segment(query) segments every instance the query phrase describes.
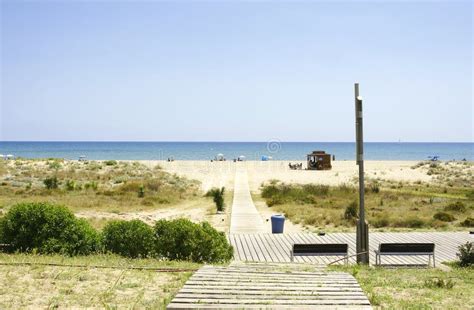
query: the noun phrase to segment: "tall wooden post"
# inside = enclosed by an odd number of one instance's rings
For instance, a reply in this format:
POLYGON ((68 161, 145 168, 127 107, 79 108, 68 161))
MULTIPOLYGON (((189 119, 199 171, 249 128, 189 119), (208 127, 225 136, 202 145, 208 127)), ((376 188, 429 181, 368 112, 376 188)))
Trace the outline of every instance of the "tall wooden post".
POLYGON ((359 170, 359 218, 357 222, 356 245, 356 250, 359 255, 357 255, 357 263, 362 264, 369 264, 369 249, 368 228, 368 224, 365 219, 365 206, 364 195, 365 191, 364 178, 363 144, 363 127, 362 104, 362 99, 359 95, 359 84, 355 82, 355 96, 356 130, 356 159, 359 170))

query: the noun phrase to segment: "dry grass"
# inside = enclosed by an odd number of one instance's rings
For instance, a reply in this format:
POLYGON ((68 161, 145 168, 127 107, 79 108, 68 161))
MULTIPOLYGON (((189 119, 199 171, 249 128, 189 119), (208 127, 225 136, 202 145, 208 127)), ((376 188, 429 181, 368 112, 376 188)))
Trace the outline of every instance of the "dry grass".
MULTIPOLYGON (((394 230, 400 231, 411 230, 463 230, 467 229, 462 224, 466 219, 474 217, 474 199, 471 188, 461 187, 442 187, 436 184, 408 183, 378 180, 368 180, 366 186, 366 213, 369 223, 372 227, 379 231, 394 230), (453 216, 454 220, 449 222, 436 219, 434 215, 439 212, 446 212, 453 216), (448 206, 459 202, 466 207, 456 211, 448 206)), ((329 187, 327 192, 313 192, 304 189, 306 185, 291 184, 293 185, 276 183, 276 189, 272 189, 270 184, 265 184, 262 188, 262 194, 263 198, 271 208, 277 212, 283 213, 293 222, 314 230, 339 231, 349 231, 354 230, 355 218, 350 219, 344 217, 345 209, 353 203, 358 201, 358 191, 354 185, 345 185, 329 187)))
POLYGON ((83 257, 66 258, 58 256, 12 255, 0 254, 0 263, 21 262, 72 264, 110 266, 120 266, 124 268, 113 269, 100 269, 92 267, 67 267, 34 265, 30 266, 0 265, 0 272, 0 309, 36 308, 141 308, 164 309, 191 274, 191 272, 176 272, 164 273, 148 270, 131 270, 125 268, 131 266, 183 268, 199 268, 198 264, 174 262, 162 262, 155 260, 131 260, 109 255, 98 255, 83 257))
POLYGON ((338 266, 334 266, 329 269, 340 271, 346 271, 352 274, 356 278, 371 302, 372 306, 379 307, 385 309, 472 309, 474 306, 472 295, 474 291, 474 268, 453 268, 449 271, 445 271, 438 269, 428 269, 400 268, 390 269, 384 268, 362 267, 356 265, 351 267, 338 266))

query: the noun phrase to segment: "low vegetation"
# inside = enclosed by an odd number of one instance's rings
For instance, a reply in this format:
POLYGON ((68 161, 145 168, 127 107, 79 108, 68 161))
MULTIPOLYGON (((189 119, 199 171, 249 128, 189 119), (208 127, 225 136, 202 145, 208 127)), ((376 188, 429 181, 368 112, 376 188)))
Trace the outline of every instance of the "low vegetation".
POLYGON ((196 224, 187 219, 165 220, 158 221, 153 229, 146 224, 138 220, 109 222, 100 234, 84 220, 77 219, 72 212, 62 206, 45 203, 22 203, 12 207, 0 221, 0 244, 8 244, 7 250, 32 253, 56 253, 70 255, 86 255, 95 253, 110 252, 133 258, 140 257, 153 257, 161 259, 180 260, 185 260, 197 262, 218 263, 228 262, 233 256, 233 249, 222 232, 218 232, 206 222, 196 224))
MULTIPOLYGON (((467 227, 473 227, 474 209, 474 197, 472 193, 472 188, 458 187, 446 188, 431 184, 424 184, 420 182, 407 183, 368 179, 366 185, 365 201, 366 205, 366 217, 373 228, 380 230, 406 230, 417 229, 458 230, 467 227)), ((332 230, 349 230, 354 227, 358 214, 358 191, 354 185, 344 184, 337 186, 333 186, 306 184, 287 184, 274 180, 261 186, 261 198, 265 200, 267 206, 273 208, 275 212, 282 213, 294 223, 299 223, 309 228, 332 230)))
POLYGON ((345 271, 351 273, 358 281, 364 291, 367 295, 372 305, 384 309, 469 309, 472 304, 472 293, 474 290, 474 267, 465 268, 453 267, 448 271, 432 268, 428 269, 412 268, 395 268, 395 269, 379 267, 353 266, 341 266, 331 266, 330 270, 345 271))
POLYGON ((213 188, 208 191, 205 196, 208 197, 212 197, 215 204, 218 212, 223 212, 225 208, 224 198, 225 196, 225 187, 221 187, 223 188, 213 188))
POLYGON ((56 255, 14 254, 0 254, 0 260, 2 264, 0 268, 0 309, 11 309, 95 308, 116 309, 164 309, 185 282, 200 265, 188 262, 174 262, 151 259, 129 259, 114 255, 95 255, 68 257, 56 255), (157 272, 156 269, 165 269, 169 272, 157 272))
POLYGON ((165 172, 158 166, 150 167, 141 163, 110 160, 106 161, 69 161, 57 159, 33 160, 18 159, 14 161, 0 161, 0 208, 7 209, 16 203, 35 201, 40 202, 47 201, 66 205, 74 211, 91 210, 101 211, 128 212, 180 204, 185 201, 198 199, 201 195, 198 182, 165 172))

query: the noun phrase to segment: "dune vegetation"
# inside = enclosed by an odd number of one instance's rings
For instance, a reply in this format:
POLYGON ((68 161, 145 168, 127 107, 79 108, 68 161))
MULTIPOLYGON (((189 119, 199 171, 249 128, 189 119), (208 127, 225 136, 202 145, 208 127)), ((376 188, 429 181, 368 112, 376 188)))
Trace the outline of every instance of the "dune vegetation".
POLYGON ((157 165, 152 168, 138 162, 128 162, 111 160, 107 161, 67 161, 59 159, 33 160, 0 161, 0 205, 5 206, 24 201, 50 201, 67 205, 74 211, 87 209, 124 211, 141 210, 165 205, 176 204, 184 200, 194 198, 200 195, 199 182, 165 172, 157 165))
MULTIPOLYGON (((413 167, 413 169, 422 169, 429 174, 437 173, 435 180, 429 183, 419 181, 411 182, 404 182, 371 178, 366 179, 365 199, 366 203, 366 214, 371 227, 380 230, 412 230, 416 229, 461 230, 474 226, 474 189, 473 163, 427 164, 423 162, 413 167)), ((353 183, 334 186, 311 184, 288 184, 275 180, 262 184, 259 199, 263 199, 269 207, 283 214, 293 222, 314 230, 353 230, 357 219, 358 211, 358 190, 356 179, 353 183)))

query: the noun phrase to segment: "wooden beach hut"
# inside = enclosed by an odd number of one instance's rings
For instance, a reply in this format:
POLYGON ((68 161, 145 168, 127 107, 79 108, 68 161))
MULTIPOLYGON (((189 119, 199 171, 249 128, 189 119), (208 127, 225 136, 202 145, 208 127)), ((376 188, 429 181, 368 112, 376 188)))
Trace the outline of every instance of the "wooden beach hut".
POLYGON ((331 154, 327 154, 325 151, 321 151, 317 150, 319 151, 314 151, 311 153, 307 155, 307 169, 310 170, 329 170, 332 168, 331 161, 331 154))

